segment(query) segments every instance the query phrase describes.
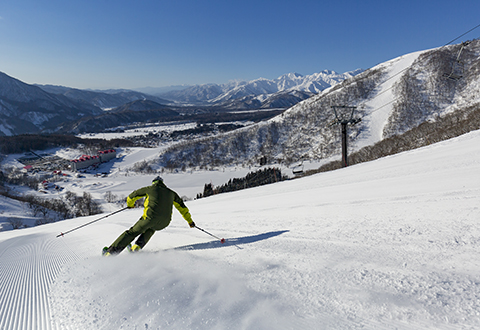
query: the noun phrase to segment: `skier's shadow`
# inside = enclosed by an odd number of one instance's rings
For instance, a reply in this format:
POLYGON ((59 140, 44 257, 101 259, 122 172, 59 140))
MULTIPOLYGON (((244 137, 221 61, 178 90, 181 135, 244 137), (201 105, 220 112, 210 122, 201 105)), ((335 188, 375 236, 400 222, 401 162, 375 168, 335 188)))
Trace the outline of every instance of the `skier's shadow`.
POLYGON ((225 239, 225 242, 223 244, 218 240, 208 242, 189 245, 174 248, 171 250, 198 250, 219 248, 224 247, 231 246, 235 246, 240 249, 241 249, 240 245, 252 243, 278 236, 284 233, 289 232, 289 230, 285 230, 281 231, 277 231, 271 232, 250 236, 241 237, 237 238, 231 238, 225 239))

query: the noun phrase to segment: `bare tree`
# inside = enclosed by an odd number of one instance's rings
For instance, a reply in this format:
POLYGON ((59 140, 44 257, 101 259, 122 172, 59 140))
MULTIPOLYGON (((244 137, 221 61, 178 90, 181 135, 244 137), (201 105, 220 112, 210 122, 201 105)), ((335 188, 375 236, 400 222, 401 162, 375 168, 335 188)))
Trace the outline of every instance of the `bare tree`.
POLYGON ((113 194, 111 191, 107 191, 104 195, 104 197, 105 201, 109 203, 113 203, 117 201, 118 198, 117 195, 113 194))
POLYGON ((101 213, 101 208, 99 204, 92 198, 91 194, 84 192, 82 197, 78 198, 78 203, 77 205, 81 215, 84 216, 92 215, 96 214, 101 213))
POLYGON ((18 229, 22 227, 23 225, 23 220, 17 217, 11 217, 7 220, 10 225, 12 225, 13 229, 18 229))

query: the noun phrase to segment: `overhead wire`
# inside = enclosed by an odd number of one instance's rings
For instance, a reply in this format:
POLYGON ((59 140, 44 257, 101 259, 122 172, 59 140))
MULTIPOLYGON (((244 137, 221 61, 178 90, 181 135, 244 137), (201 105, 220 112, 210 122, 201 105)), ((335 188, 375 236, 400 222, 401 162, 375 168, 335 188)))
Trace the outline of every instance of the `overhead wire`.
POLYGON ((462 37, 467 34, 471 32, 479 27, 480 27, 480 24, 478 24, 478 25, 466 32, 449 42, 443 46, 440 48, 442 48, 454 42, 462 37))
MULTIPOLYGON (((479 24, 442 46, 438 48, 441 49, 451 44, 462 37, 480 27, 480 24, 479 24)), ((395 102, 397 100, 396 98, 388 102, 369 112, 368 114, 369 115, 375 112, 380 110, 385 107, 395 102)), ((409 69, 409 67, 406 67, 395 74, 389 77, 381 83, 383 84, 385 83, 409 69)), ((359 81, 364 78, 362 78, 354 79, 357 77, 353 77, 350 81, 351 82, 345 81, 342 87, 347 87, 350 85, 359 81)), ((381 95, 394 88, 394 84, 390 88, 386 89, 373 97, 369 100, 373 100, 381 95)), ((367 114, 364 114, 360 119, 362 119, 367 116, 367 114)), ((373 68, 373 67, 363 71, 365 72, 373 68)))
MULTIPOLYGON (((471 32, 480 27, 480 24, 476 26, 464 33, 447 43, 438 49, 441 49, 451 44, 465 35, 471 32)), ((368 114, 369 115, 397 101, 396 97, 395 99, 392 100, 388 102, 369 112, 368 114)), ((395 74, 391 76, 381 83, 383 84, 404 72, 410 68, 406 67, 395 74)), ((369 100, 373 100, 381 95, 394 88, 394 84, 391 87, 383 91, 376 95, 372 98, 369 100)), ((343 87, 346 87, 362 79, 363 78, 357 79, 356 80, 354 76, 350 82, 345 84, 343 87)), ((362 117, 358 118, 358 122, 359 121, 368 115, 364 114, 362 117)), ((372 68, 365 70, 365 72, 371 69, 372 68)))
MULTIPOLYGON (((452 40, 440 47, 439 49, 441 49, 451 44, 462 37, 480 27, 480 23, 478 25, 472 28, 471 29, 452 40)), ((382 84, 385 83, 409 69, 409 67, 406 67, 382 82, 382 84)), ((369 112, 368 115, 369 115, 395 102, 398 99, 395 99, 369 112)), ((371 97, 370 101, 389 91, 395 87, 393 86, 389 87, 391 88, 386 89, 372 98, 371 97)), ((353 83, 357 81, 353 78, 350 84, 348 84, 343 87, 346 87, 353 83)), ((367 114, 366 113, 365 115, 360 118, 363 118, 367 116, 367 114)), ((368 71, 369 69, 365 70, 368 71)))

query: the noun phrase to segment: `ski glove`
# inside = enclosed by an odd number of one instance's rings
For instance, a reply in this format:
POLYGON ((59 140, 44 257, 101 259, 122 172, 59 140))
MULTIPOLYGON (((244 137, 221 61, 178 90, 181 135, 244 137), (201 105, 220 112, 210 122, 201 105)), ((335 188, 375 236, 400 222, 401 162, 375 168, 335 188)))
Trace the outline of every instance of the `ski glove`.
POLYGON ((193 221, 189 223, 190 228, 195 228, 195 224, 193 221))
POLYGON ((129 208, 133 208, 135 207, 135 203, 136 199, 132 199, 129 197, 128 196, 126 200, 127 208, 131 209, 129 208))

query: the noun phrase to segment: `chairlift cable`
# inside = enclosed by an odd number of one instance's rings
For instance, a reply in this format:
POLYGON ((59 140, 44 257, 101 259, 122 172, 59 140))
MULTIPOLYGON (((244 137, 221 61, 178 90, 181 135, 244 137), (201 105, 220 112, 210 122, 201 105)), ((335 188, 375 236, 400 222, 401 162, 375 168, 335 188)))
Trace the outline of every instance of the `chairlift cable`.
MULTIPOLYGON (((478 28, 480 25, 479 23, 478 25, 466 32, 439 48, 441 49, 452 43, 465 35, 478 28)), ((389 102, 369 112, 368 114, 369 115, 397 101, 398 99, 397 97, 389 102)), ((410 68, 406 67, 390 77, 381 83, 383 84, 404 72, 410 68)), ((392 89, 396 86, 392 85, 391 87, 383 91, 372 98, 369 101, 373 100, 379 96, 392 89)), ((458 62, 462 51, 464 47, 470 43, 462 43, 462 47, 460 51, 457 56, 457 62, 458 62)), ((348 83, 343 87, 345 87, 362 80, 360 79, 353 79, 348 83)), ((363 116, 358 118, 358 121, 360 121, 368 115, 365 112, 363 116)), ((364 108, 365 103, 360 103, 357 107, 364 108)), ((338 122, 338 117, 334 107, 335 114, 335 118, 336 116, 338 122)), ((453 66, 452 73, 455 68, 453 66)), ((345 161, 346 164, 346 158, 345 161)), ((342 147, 343 149, 343 144, 342 147)))
MULTIPOLYGON (((452 40, 441 47, 438 49, 441 49, 447 46, 469 33, 480 27, 480 23, 478 25, 472 28, 471 29, 452 40)), ((396 99, 394 100, 389 102, 369 112, 368 114, 369 115, 375 112, 396 101, 396 99)), ((408 70, 408 67, 391 76, 382 83, 384 83, 390 80, 408 70)), ((379 96, 394 88, 394 86, 392 86, 373 97, 370 101, 373 100, 379 96)), ((343 87, 346 87, 355 82, 357 82, 358 81, 353 78, 352 78, 351 82, 345 86, 343 87)), ((362 119, 368 115, 366 113, 362 118, 362 119)), ((368 71, 369 69, 365 70, 368 71)))
MULTIPOLYGON (((480 23, 478 25, 447 43, 438 49, 441 49, 449 45, 462 37, 467 34, 480 27, 480 23)), ((369 115, 375 112, 396 101, 396 99, 393 100, 381 106, 376 109, 369 112, 369 115)), ((408 69, 408 67, 407 67, 387 79, 382 83, 384 83, 402 73, 408 69)), ((394 86, 391 87, 383 91, 371 99, 369 100, 372 100, 376 98, 386 92, 394 88, 394 86)), ((366 113, 362 118, 367 117, 366 113)), ((460 52, 458 56, 459 57, 461 52, 460 52)), ((464 45, 463 47, 462 45, 462 51, 463 49, 464 45)))
POLYGON ((478 25, 466 32, 449 42, 440 48, 446 47, 445 46, 449 45, 462 37, 467 34, 480 27, 480 24, 478 24, 478 25))

